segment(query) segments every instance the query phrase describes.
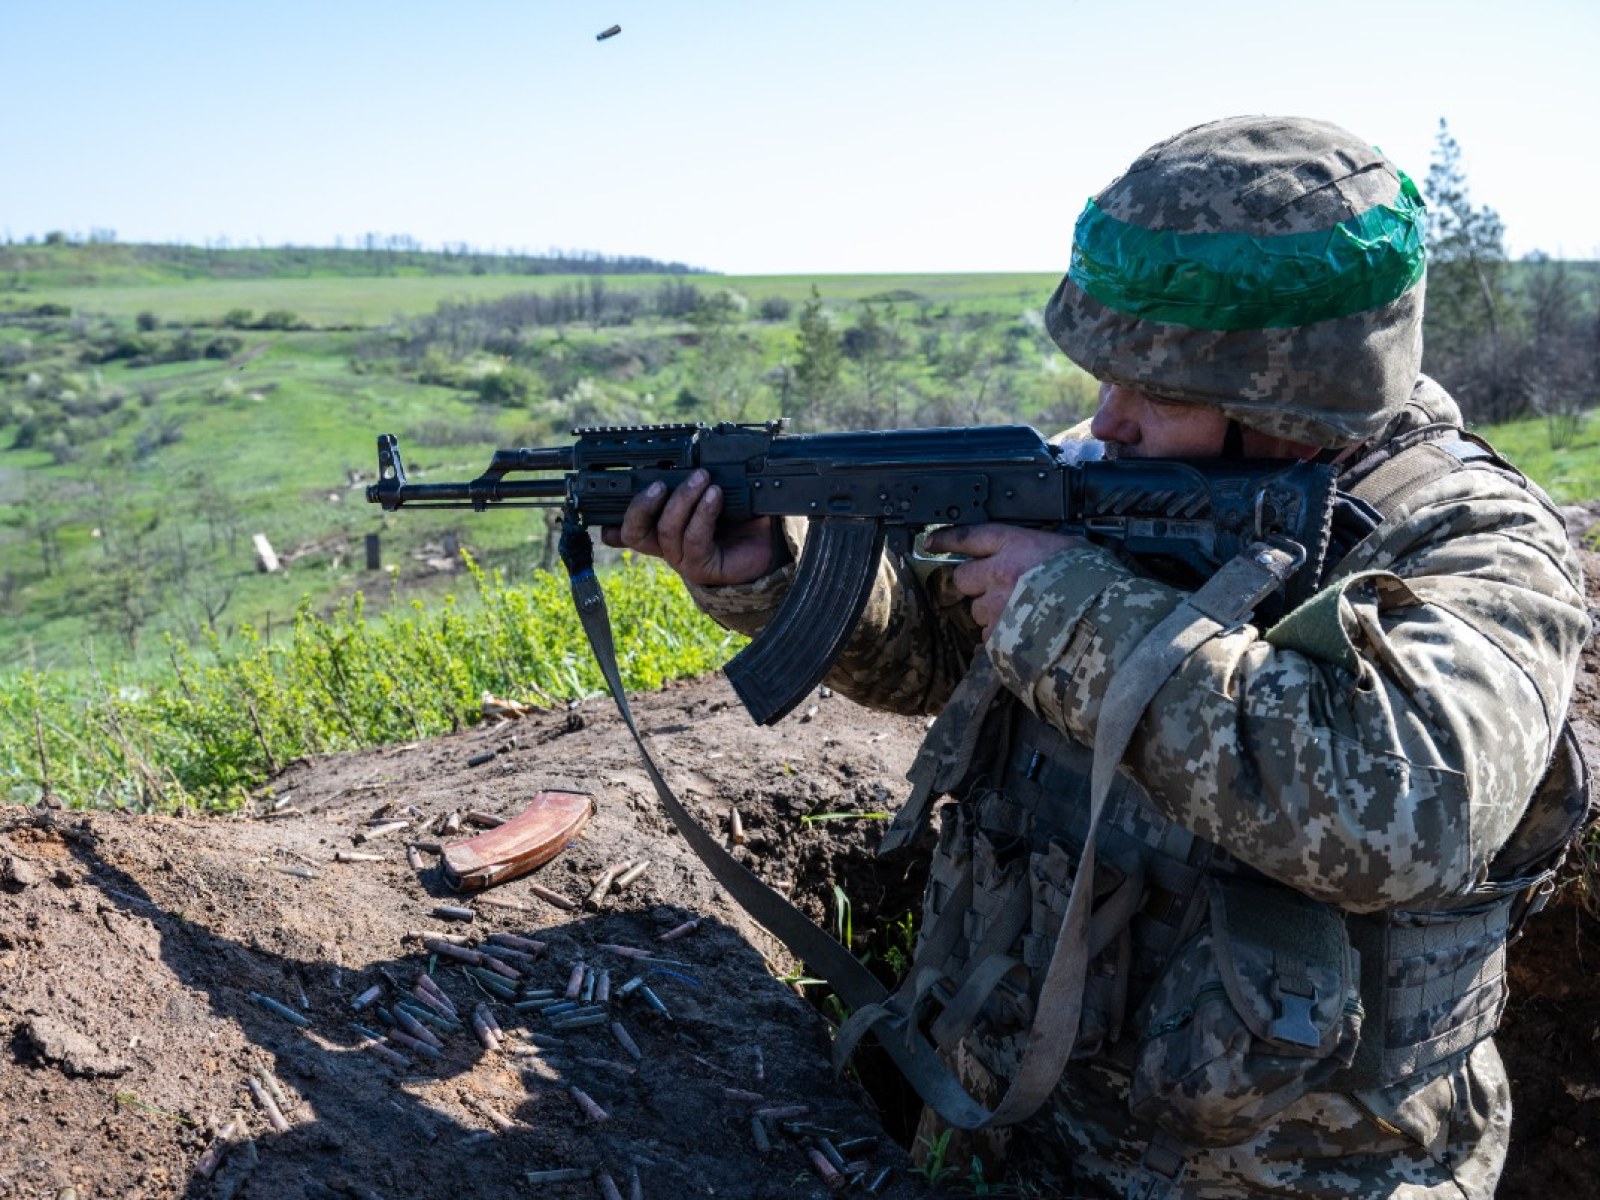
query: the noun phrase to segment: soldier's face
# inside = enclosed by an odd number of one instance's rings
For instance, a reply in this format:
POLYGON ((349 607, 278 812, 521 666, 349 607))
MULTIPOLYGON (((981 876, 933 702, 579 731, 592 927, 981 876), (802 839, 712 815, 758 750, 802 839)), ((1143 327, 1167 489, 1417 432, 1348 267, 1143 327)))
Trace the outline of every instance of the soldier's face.
POLYGON ((1115 383, 1102 382, 1099 389, 1098 408, 1090 426, 1092 436, 1108 444, 1109 454, 1122 457, 1212 457, 1221 453, 1229 420, 1219 411, 1199 405, 1153 396, 1140 390, 1115 383))

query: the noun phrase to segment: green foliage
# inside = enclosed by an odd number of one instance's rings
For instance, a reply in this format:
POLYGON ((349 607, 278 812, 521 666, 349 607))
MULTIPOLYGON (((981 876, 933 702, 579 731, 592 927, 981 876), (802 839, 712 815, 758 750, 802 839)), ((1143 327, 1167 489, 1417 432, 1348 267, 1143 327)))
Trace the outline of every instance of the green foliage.
MULTIPOLYGON (((522 589, 473 568, 477 605, 469 608, 451 597, 432 609, 418 603, 369 620, 361 593, 326 618, 301 605, 286 643, 273 644, 248 627, 231 649, 212 634, 197 648, 167 640, 168 668, 138 678, 118 667, 74 687, 65 674, 25 671, 0 682, 0 802, 28 803, 48 793, 72 805, 178 810, 233 808, 275 771, 296 757, 371 746, 454 731, 477 721, 484 692, 545 705, 593 693, 604 688, 561 579, 541 573, 522 589)), ((700 617, 674 575, 629 557, 607 580, 623 680, 629 689, 657 688, 668 679, 712 670, 731 653, 734 639, 700 617)))
POLYGON ((836 939, 848 949, 853 946, 852 906, 848 896, 840 885, 834 883, 832 890, 834 905, 834 930, 836 939))
POLYGON ((924 1152, 917 1171, 930 1185, 936 1186, 945 1181, 955 1172, 956 1166, 947 1161, 953 1130, 944 1129, 930 1141, 924 1138, 919 1139, 918 1148, 924 1152))
POLYGON ((815 422, 838 393, 842 375, 843 355, 838 334, 824 308, 819 290, 814 286, 799 315, 795 339, 794 384, 799 414, 815 422))
POLYGON ((472 382, 472 389, 482 402, 505 407, 526 406, 539 392, 539 379, 530 371, 513 367, 507 367, 497 370, 481 372, 472 382))
POLYGON ((907 911, 898 917, 887 920, 874 930, 874 938, 884 943, 882 958, 896 981, 903 979, 913 960, 916 937, 916 920, 913 912, 907 911))
POLYGON ((308 328, 308 323, 295 312, 285 309, 274 309, 266 312, 249 327, 258 330, 294 330, 308 328))
POLYGON ((1544 488, 1557 503, 1572 503, 1600 497, 1600 424, 1586 416, 1575 418, 1568 436, 1554 437, 1548 419, 1532 418, 1481 427, 1476 430, 1492 443, 1498 451, 1544 488))

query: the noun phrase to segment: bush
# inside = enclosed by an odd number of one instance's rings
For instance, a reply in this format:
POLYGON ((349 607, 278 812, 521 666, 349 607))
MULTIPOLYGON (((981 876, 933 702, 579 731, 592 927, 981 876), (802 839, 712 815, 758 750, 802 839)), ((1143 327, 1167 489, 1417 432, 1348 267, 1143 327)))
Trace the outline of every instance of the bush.
POLYGON ((485 372, 472 381, 471 388, 482 402, 505 407, 525 406, 535 395, 538 381, 532 373, 519 368, 507 367, 497 371, 485 372))
POLYGON ((147 310, 136 315, 136 328, 141 332, 153 332, 160 326, 159 318, 155 313, 147 310))
POLYGON ((785 321, 791 316, 793 309, 793 302, 786 297, 772 296, 761 300, 758 307, 758 314, 761 320, 773 322, 785 321))
POLYGON ((93 343, 83 350, 82 357, 85 362, 104 363, 119 360, 148 360, 155 350, 155 343, 146 334, 124 333, 106 340, 93 343))
POLYGON ((309 327, 308 323, 297 314, 289 310, 270 310, 262 315, 250 328, 260 330, 271 330, 288 331, 305 329, 309 327))
POLYGON ((221 319, 220 325, 228 328, 241 329, 251 328, 254 315, 252 310, 244 308, 235 308, 225 313, 221 319))
POLYGON ((208 359, 228 359, 239 353, 243 346, 243 340, 237 336, 229 335, 217 335, 209 340, 204 348, 203 356, 208 359))

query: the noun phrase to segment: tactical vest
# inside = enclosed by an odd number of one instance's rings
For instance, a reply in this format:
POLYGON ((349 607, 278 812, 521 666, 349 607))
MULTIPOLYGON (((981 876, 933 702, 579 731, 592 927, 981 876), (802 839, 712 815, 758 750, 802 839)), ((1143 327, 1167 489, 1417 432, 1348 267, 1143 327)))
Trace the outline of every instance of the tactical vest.
MULTIPOLYGON (((1246 1068, 1252 1092, 1233 1110, 1167 1128, 1187 1144, 1227 1145, 1240 1140, 1305 1090, 1380 1088, 1449 1065, 1495 1031, 1506 1001, 1506 946, 1521 920, 1544 903, 1568 844, 1592 812, 1584 763, 1568 726, 1549 770, 1486 881, 1453 905, 1369 915, 1339 912, 1274 883, 1163 816, 1138 784, 1119 775, 1097 826, 1088 975, 1074 1058, 1102 1057, 1134 1075, 1135 1109, 1144 1072, 1160 1090, 1165 1038, 1179 1034, 1207 999, 1223 998, 1260 1044, 1246 1068), (1211 957, 1192 981, 1171 982, 1168 973, 1199 944, 1211 957)), ((970 766, 943 809, 911 981, 919 1011, 930 998, 942 1006, 929 1031, 942 1046, 960 1043, 1001 1080, 1011 1077, 1019 1062, 1086 834, 1091 752, 1002 694, 985 713, 975 713, 962 738, 970 766)), ((1349 550, 1416 489, 1457 469, 1511 469, 1489 447, 1448 426, 1430 426, 1385 447, 1344 472, 1343 551, 1349 550)), ((1150 1117, 1159 1124, 1190 1082, 1152 1100, 1150 1117)))

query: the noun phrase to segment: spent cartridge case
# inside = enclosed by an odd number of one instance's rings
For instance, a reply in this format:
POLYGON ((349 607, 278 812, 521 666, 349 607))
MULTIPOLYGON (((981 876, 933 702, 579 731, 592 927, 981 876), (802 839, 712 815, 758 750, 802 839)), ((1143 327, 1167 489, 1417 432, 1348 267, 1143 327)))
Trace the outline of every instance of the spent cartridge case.
POLYGON ((609 1114, 583 1090, 574 1085, 570 1085, 569 1091, 575 1101, 585 1114, 597 1123, 609 1120, 609 1114))
POLYGON ((358 1012, 373 1004, 381 995, 383 991, 383 984, 374 984, 351 1000, 351 1010, 358 1012))
POLYGON ((625 890, 638 880, 652 864, 647 860, 639 860, 627 867, 615 880, 613 886, 619 892, 625 890))
POLYGON ((556 907, 566 911, 574 911, 580 907, 579 903, 571 900, 561 894, 539 884, 528 884, 528 890, 535 896, 556 907))
POLYGON ((276 1000, 256 992, 248 992, 249 997, 262 1007, 272 1012, 300 1028, 308 1027, 311 1023, 308 1018, 276 1000))
POLYGON ((643 1056, 640 1047, 623 1024, 619 1021, 612 1021, 610 1027, 613 1037, 629 1056, 638 1061, 642 1061, 643 1056))
POLYGON ((488 936, 487 941, 494 944, 525 952, 530 955, 542 954, 549 947, 547 942, 507 933, 496 932, 488 936))
POLYGON ((272 1098, 256 1078, 247 1079, 247 1085, 253 1097, 267 1118, 270 1125, 276 1132, 284 1133, 289 1131, 290 1125, 272 1098))

